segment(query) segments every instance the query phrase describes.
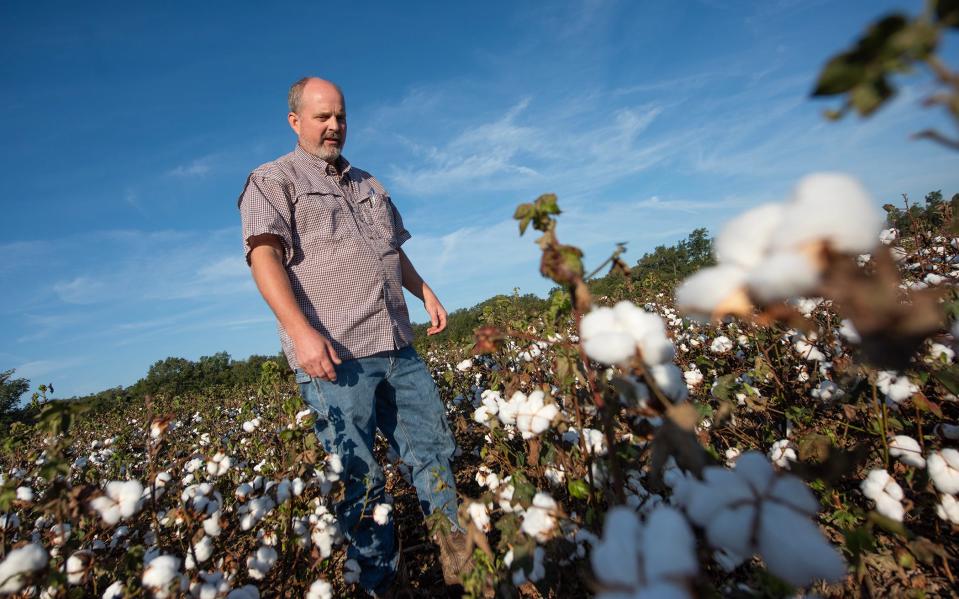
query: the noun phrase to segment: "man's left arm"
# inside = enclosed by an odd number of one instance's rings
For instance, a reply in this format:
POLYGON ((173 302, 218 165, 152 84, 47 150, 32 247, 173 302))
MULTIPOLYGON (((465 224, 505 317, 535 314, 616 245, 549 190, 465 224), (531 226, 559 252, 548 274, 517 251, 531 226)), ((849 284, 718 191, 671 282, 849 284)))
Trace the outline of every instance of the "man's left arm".
POLYGON ((426 330, 428 335, 434 335, 444 330, 447 325, 447 312, 433 291, 418 273, 403 250, 399 249, 399 254, 403 286, 418 298, 424 302, 424 306, 430 318, 432 326, 426 330))

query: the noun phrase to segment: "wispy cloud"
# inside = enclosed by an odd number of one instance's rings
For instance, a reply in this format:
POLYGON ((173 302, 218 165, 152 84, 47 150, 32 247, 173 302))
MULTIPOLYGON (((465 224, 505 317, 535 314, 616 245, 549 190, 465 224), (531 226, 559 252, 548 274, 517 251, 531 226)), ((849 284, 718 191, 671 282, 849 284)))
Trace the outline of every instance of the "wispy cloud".
POLYGON ((213 155, 208 155, 193 160, 188 163, 178 165, 169 171, 168 175, 175 177, 187 178, 192 177, 200 177, 210 173, 215 156, 213 155))

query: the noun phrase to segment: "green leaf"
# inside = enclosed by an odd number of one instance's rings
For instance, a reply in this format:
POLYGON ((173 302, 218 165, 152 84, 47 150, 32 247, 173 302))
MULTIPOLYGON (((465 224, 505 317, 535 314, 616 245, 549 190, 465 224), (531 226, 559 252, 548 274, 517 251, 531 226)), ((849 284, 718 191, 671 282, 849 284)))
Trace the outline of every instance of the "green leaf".
POLYGON ((883 76, 874 80, 862 83, 854 88, 850 95, 850 102, 861 116, 868 116, 881 106, 883 103, 894 95, 894 91, 883 76))
POLYGON ((954 28, 959 28, 959 0, 934 0, 935 7, 934 12, 937 22, 942 26, 954 28))
POLYGON ((711 394, 718 399, 723 400, 732 400, 733 392, 735 388, 736 374, 727 374, 718 378, 711 394))
POLYGON ((932 376, 938 381, 950 392, 954 394, 959 394, 959 365, 951 365, 951 366, 938 370, 932 372, 932 376))
POLYGON ((588 498, 589 494, 589 486, 583 479, 569 479, 567 486, 570 496, 574 498, 584 500, 588 498))
POLYGON ((865 75, 866 70, 863 64, 855 61, 849 53, 843 53, 831 59, 825 66, 820 74, 812 96, 826 96, 844 93, 859 85, 865 75))

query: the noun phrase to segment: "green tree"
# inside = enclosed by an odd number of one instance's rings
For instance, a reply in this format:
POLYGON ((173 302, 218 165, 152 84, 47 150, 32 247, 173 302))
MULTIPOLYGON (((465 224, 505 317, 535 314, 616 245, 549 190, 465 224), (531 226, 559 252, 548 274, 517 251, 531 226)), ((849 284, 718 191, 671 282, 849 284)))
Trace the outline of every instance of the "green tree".
POLYGON ((29 389, 30 384, 29 380, 22 378, 12 378, 16 369, 11 369, 0 373, 0 417, 3 417, 13 410, 17 408, 21 396, 26 393, 29 389))

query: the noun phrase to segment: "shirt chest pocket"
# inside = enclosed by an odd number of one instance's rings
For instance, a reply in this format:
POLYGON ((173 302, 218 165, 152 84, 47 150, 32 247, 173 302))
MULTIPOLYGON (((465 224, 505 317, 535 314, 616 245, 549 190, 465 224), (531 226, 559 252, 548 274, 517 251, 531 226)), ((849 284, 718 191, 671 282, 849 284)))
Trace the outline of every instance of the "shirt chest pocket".
POLYGON ((326 193, 309 191, 301 193, 296 196, 294 217, 297 231, 302 239, 335 240, 342 239, 348 232, 350 224, 350 215, 342 208, 338 196, 326 193))

